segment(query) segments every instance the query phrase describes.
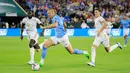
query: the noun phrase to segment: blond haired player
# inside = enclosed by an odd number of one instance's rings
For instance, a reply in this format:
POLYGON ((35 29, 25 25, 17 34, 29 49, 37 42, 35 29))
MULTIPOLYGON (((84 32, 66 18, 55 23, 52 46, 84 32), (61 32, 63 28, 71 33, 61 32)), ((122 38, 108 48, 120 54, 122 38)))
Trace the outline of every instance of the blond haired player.
POLYGON ((58 44, 61 43, 70 54, 82 54, 89 58, 89 54, 85 51, 79 50, 80 49, 75 49, 73 50, 71 43, 69 41, 68 34, 67 36, 66 31, 64 27, 65 27, 65 24, 61 17, 57 15, 55 10, 53 9, 49 9, 47 13, 48 13, 48 17, 51 18, 52 24, 50 24, 47 26, 43 27, 44 29, 49 28, 54 28, 55 32, 55 36, 50 38, 51 39, 47 39, 47 42, 46 40, 42 46, 43 50, 42 52, 42 56, 40 61, 40 65, 41 67, 44 63, 44 59, 46 55, 46 51, 48 47, 49 48, 50 47, 58 44))

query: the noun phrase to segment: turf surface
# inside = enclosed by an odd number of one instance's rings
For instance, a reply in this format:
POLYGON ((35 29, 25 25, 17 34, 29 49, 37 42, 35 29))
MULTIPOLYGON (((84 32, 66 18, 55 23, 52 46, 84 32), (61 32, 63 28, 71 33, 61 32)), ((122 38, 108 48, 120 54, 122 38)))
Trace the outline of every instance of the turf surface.
MULTIPOLYGON (((64 49, 62 45, 58 45, 50 48, 48 49, 47 56, 45 60, 45 65, 38 71, 32 71, 30 65, 26 65, 30 58, 29 55, 28 41, 25 37, 23 41, 21 41, 19 37, 0 37, 0 73, 130 73, 130 45, 128 42, 128 46, 122 50, 121 50, 118 48, 114 50, 114 51, 110 53, 106 53, 102 45, 100 45, 97 49, 96 63, 96 67, 90 67, 86 65, 86 62, 90 61, 85 56, 81 55, 71 55, 64 49)), ((91 46, 93 42, 94 37, 70 37, 70 41, 74 49, 75 48, 79 48, 83 50, 88 50, 90 54, 91 48, 91 46)), ((111 44, 115 44, 118 40, 123 46, 123 38, 121 37, 111 37, 111 44)), ((41 56, 41 52, 37 53, 36 51, 35 53, 35 61, 38 62, 39 62, 41 56)), ((39 40, 40 44, 42 42, 44 38, 40 36, 39 40)), ((130 40, 129 41, 130 43, 130 40)))

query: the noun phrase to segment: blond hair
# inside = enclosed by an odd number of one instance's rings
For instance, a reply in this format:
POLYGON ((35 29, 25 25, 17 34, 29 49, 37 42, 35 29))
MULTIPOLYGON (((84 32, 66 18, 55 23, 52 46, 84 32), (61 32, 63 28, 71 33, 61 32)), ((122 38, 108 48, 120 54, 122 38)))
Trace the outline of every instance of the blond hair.
POLYGON ((54 9, 48 9, 48 12, 51 12, 55 14, 58 12, 54 9))

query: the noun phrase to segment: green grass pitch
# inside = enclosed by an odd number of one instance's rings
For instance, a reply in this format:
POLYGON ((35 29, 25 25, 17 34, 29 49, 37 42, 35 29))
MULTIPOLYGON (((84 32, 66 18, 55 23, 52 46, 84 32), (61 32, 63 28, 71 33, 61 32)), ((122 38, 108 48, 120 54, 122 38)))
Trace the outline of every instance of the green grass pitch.
MULTIPOLYGON (((81 55, 71 55, 66 51, 62 45, 59 45, 49 48, 47 54, 45 61, 45 65, 38 71, 32 71, 31 66, 26 64, 30 58, 29 53, 28 42, 27 38, 24 38, 24 39, 22 42, 19 37, 0 37, 0 73, 130 73, 130 45, 128 42, 128 46, 122 50, 121 50, 118 48, 114 50, 114 51, 110 53, 106 53, 105 50, 101 44, 97 49, 96 64, 96 66, 94 67, 90 67, 86 65, 86 62, 90 61, 85 56, 81 55)), ((83 50, 88 50, 90 54, 92 44, 94 39, 93 37, 70 37, 70 41, 74 49, 75 48, 79 48, 83 50)), ((116 43, 118 40, 123 46, 123 37, 111 37, 110 42, 111 40, 111 45, 116 43)), ((38 62, 39 62, 41 56, 41 52, 35 52, 35 61, 38 62)), ((39 40, 40 44, 42 42, 44 38, 40 36, 39 40)), ((130 43, 130 40, 129 41, 130 43)))

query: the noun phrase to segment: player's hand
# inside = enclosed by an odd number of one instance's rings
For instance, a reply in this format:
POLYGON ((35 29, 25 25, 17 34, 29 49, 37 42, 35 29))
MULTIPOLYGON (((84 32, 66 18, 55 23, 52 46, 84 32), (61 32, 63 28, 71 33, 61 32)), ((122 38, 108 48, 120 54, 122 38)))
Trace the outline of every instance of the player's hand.
POLYGON ((23 40, 23 35, 22 36, 21 34, 20 39, 23 40))
POLYGON ((97 32, 97 36, 99 36, 101 31, 99 30, 95 31, 97 32))
POLYGON ((45 29, 48 27, 46 26, 41 27, 44 29, 45 29))

